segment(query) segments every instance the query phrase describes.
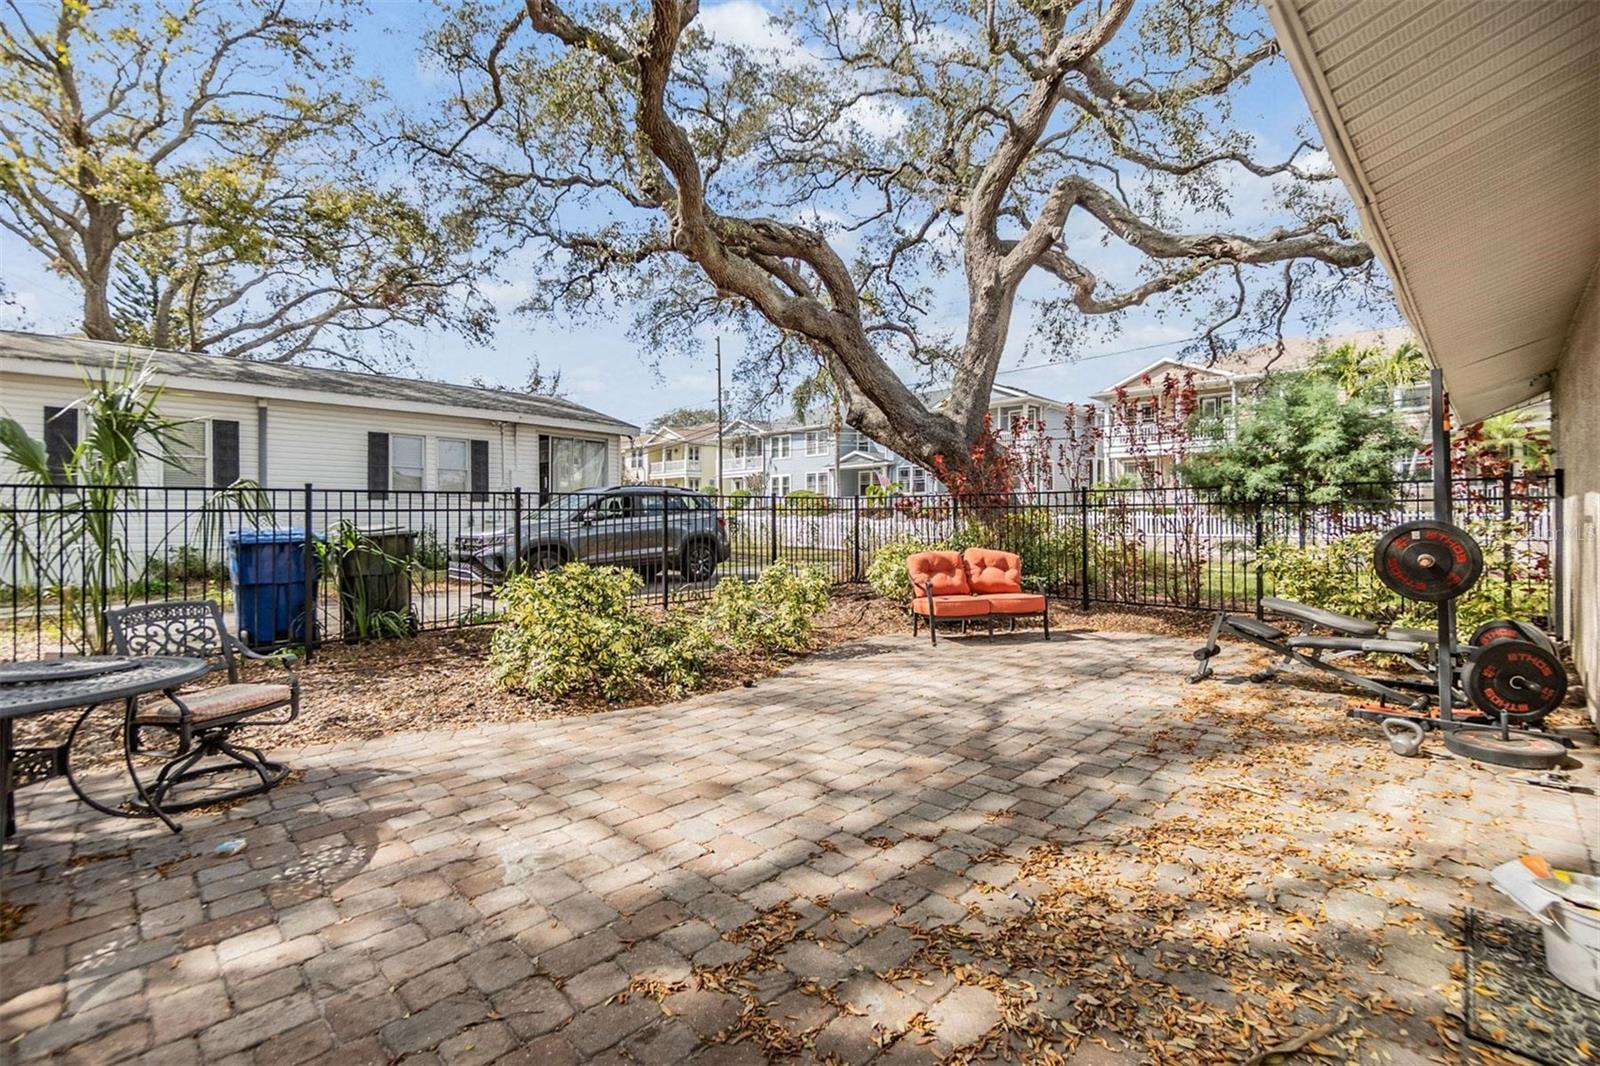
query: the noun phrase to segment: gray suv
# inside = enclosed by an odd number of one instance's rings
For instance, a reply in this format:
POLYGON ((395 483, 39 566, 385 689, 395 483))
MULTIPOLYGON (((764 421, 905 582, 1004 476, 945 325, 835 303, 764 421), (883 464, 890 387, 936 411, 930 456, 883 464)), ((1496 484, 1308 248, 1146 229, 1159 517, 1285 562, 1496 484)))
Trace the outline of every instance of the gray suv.
MULTIPOLYGON (((613 485, 558 495, 522 517, 520 543, 523 564, 530 570, 550 569, 569 562, 630 567, 649 574, 664 568, 677 571, 691 582, 707 581, 730 553, 726 520, 707 496, 686 489, 613 485)), ((512 527, 458 537, 450 554, 452 573, 494 583, 502 581, 518 548, 517 530, 512 527)))

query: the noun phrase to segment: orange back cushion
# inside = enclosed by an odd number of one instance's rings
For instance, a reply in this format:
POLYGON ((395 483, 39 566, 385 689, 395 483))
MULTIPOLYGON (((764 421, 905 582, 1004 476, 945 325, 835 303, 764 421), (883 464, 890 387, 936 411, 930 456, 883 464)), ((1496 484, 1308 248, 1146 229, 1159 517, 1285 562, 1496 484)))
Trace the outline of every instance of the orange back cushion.
POLYGON ((916 595, 920 597, 927 596, 930 585, 934 596, 966 594, 971 592, 966 569, 961 556, 954 551, 935 551, 915 554, 907 558, 907 567, 916 595))
POLYGON ((979 594, 1021 592, 1021 572, 1019 555, 980 548, 968 548, 962 556, 968 572, 969 582, 972 592, 979 594))

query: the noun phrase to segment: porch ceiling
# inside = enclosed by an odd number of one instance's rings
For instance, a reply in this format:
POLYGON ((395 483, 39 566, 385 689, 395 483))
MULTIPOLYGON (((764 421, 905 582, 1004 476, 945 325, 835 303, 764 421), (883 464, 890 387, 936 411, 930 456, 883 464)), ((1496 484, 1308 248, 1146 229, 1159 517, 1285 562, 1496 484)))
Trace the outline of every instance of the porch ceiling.
POLYGON ((1458 418, 1473 422, 1545 391, 1571 328, 1576 308, 1600 257, 1600 3, 1526 0, 1266 0, 1278 37, 1307 97, 1332 159, 1360 209, 1364 229, 1394 281, 1403 311, 1446 376, 1458 418))

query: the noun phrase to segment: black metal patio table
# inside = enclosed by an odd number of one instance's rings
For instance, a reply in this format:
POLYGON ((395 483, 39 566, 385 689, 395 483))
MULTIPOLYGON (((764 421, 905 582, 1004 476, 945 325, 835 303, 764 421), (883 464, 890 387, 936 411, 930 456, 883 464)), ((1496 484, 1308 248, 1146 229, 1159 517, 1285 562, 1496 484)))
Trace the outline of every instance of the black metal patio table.
POLYGON ((56 776, 65 776, 78 799, 99 812, 116 817, 158 817, 175 833, 179 827, 151 801, 133 766, 135 740, 131 722, 138 697, 157 692, 170 694, 183 685, 207 675, 213 667, 203 659, 177 656, 132 657, 118 656, 86 656, 0 664, 0 792, 4 796, 5 837, 15 834, 13 794, 18 787, 56 776), (123 757, 142 808, 134 812, 112 808, 90 797, 79 784, 71 769, 70 751, 88 718, 98 707, 117 702, 123 703, 123 757), (64 741, 53 746, 15 749, 13 731, 18 719, 82 707, 64 741))

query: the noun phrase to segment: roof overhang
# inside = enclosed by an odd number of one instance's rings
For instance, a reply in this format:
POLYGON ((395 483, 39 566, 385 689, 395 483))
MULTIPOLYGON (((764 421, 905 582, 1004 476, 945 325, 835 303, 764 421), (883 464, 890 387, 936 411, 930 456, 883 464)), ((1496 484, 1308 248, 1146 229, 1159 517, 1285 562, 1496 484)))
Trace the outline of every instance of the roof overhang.
POLYGON ((1445 376, 1457 416, 1470 423, 1546 392, 1571 331, 1576 310, 1600 255, 1600 4, 1510 0, 1441 4, 1426 0, 1265 0, 1281 45, 1310 105, 1332 161, 1355 200, 1367 238, 1391 276, 1402 311, 1445 376))

